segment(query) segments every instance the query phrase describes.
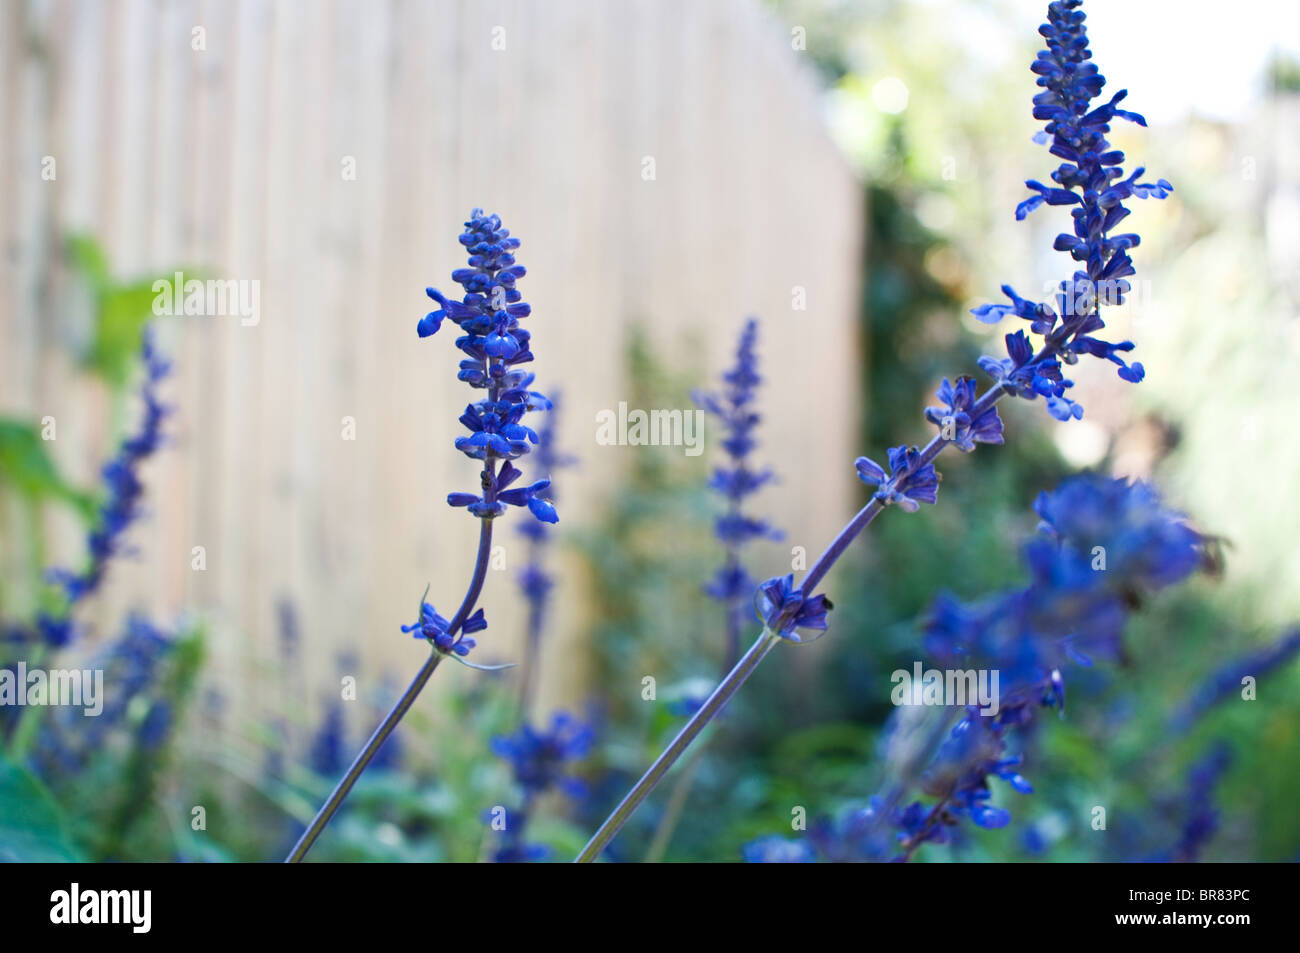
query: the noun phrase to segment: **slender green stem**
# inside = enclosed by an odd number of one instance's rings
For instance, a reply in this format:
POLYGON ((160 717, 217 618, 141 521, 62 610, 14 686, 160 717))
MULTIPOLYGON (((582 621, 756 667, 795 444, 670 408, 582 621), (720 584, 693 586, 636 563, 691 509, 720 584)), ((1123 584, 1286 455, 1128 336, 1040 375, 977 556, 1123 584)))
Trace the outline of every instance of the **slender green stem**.
POLYGON ((286 863, 300 863, 332 818, 367 766, 412 705, 442 659, 441 653, 433 652, 397 703, 380 724, 303 834, 286 859, 286 863))
POLYGON ((537 681, 537 673, 543 612, 540 606, 531 605, 528 610, 528 629, 525 642, 524 659, 520 679, 517 703, 521 717, 526 719, 531 708, 537 681))
POLYGON ((682 815, 697 773, 701 765, 704 746, 694 750, 687 761, 671 791, 660 822, 644 859, 644 863, 658 863, 662 861, 682 815))
POLYGON ((594 860, 708 723, 715 717, 766 656, 783 639, 765 629, 749 649, 641 778, 596 832, 576 859, 577 863, 588 863, 594 860))
MULTIPOLYGON (((328 824, 370 762, 410 708, 442 660, 442 654, 434 650, 401 697, 377 728, 286 859, 286 863, 300 863, 328 824)), ((448 630, 454 636, 474 608, 484 583, 491 550, 492 519, 482 519, 479 543, 474 573, 464 600, 450 623, 448 630)), ((489 473, 495 468, 493 461, 489 466, 489 473)))

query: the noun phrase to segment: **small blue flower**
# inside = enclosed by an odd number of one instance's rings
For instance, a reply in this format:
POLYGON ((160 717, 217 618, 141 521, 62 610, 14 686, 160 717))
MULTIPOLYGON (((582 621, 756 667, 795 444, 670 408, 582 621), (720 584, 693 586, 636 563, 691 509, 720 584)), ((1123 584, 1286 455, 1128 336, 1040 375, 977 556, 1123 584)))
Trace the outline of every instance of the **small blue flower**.
POLYGON ((510 488, 523 473, 508 460, 491 482, 493 500, 486 495, 458 492, 449 493, 447 499, 450 506, 457 507, 468 507, 471 513, 482 518, 494 518, 503 514, 509 505, 525 507, 540 521, 553 524, 558 522, 558 514, 553 504, 544 493, 550 486, 550 479, 538 480, 526 487, 510 488))
POLYGON ((429 602, 422 602, 420 619, 413 624, 401 626, 401 632, 412 634, 414 638, 423 638, 430 642, 439 651, 445 654, 452 653, 461 657, 467 656, 477 643, 469 634, 487 629, 487 625, 482 608, 478 609, 462 623, 458 637, 449 632, 450 621, 439 614, 429 602))
POLYGON ((810 630, 823 632, 828 628, 827 613, 834 607, 823 593, 806 599, 801 589, 794 584, 793 573, 782 578, 776 577, 767 580, 760 586, 756 595, 756 611, 768 630, 772 633, 793 642, 812 641, 808 638, 801 638, 797 630, 810 630))
POLYGON ((554 580, 540 567, 530 563, 519 572, 519 585, 525 596, 530 601, 536 603, 543 603, 554 586, 554 580))
POLYGON ((893 475, 887 475, 882 467, 866 457, 859 457, 854 463, 860 477, 864 483, 878 487, 874 497, 885 505, 895 504, 908 513, 917 512, 920 503, 934 504, 937 499, 939 476, 931 463, 921 464, 919 449, 900 446, 888 450, 888 459, 893 475))
POLYGON ((325 716, 313 739, 309 754, 309 764, 315 772, 326 777, 332 777, 341 773, 346 766, 347 747, 345 718, 341 704, 334 702, 326 708, 325 716))
POLYGON ((983 356, 978 359, 979 366, 1011 394, 1029 400, 1044 396, 1049 412, 1057 419, 1063 421, 1082 418, 1083 407, 1065 397, 1065 391, 1074 386, 1073 381, 1063 378, 1060 362, 1049 356, 1036 358, 1029 337, 1022 330, 1006 335, 1006 341, 1009 357, 1004 359, 983 356))
POLYGON ((567 712, 558 712, 553 715, 549 728, 539 731, 524 721, 513 734, 491 739, 491 751, 510 763, 516 781, 530 797, 556 787, 573 796, 581 796, 584 792, 583 784, 568 774, 569 763, 584 758, 590 751, 595 736, 592 728, 567 712))
POLYGON ((976 385, 974 379, 968 376, 960 376, 954 386, 946 377, 935 394, 944 407, 928 407, 925 411, 926 419, 940 428, 941 434, 947 435, 951 431, 950 442, 962 452, 973 452, 976 443, 1003 444, 1003 425, 995 407, 991 407, 976 419, 972 419, 971 412, 976 402, 976 385))

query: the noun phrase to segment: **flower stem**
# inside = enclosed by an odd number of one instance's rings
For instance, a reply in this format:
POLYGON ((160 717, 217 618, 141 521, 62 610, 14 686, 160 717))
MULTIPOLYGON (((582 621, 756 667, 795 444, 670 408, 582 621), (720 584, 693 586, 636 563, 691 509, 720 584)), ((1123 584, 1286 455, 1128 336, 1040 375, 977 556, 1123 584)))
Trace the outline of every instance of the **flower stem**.
POLYGON ((534 601, 529 603, 524 659, 521 668, 517 702, 521 718, 527 719, 532 702, 537 678, 536 671, 538 664, 541 630, 543 622, 543 607, 534 601))
POLYGON ((601 826, 575 860, 580 863, 588 863, 594 860, 617 833, 631 815, 703 729, 720 711, 768 653, 783 639, 765 629, 749 649, 641 778, 601 826))
POLYGON ((947 795, 934 805, 928 814, 920 830, 908 840, 899 859, 905 863, 910 861, 918 848, 925 842, 931 832, 940 822, 943 810, 946 806, 951 795, 947 795))
MULTIPOLYGON (((406 690, 376 729, 287 857, 285 863, 301 862, 335 814, 365 769, 411 707, 442 660, 442 654, 435 651, 430 655, 406 690)), ((447 629, 454 636, 474 608, 483 587, 491 551, 492 519, 482 519, 475 569, 466 596, 447 629)))

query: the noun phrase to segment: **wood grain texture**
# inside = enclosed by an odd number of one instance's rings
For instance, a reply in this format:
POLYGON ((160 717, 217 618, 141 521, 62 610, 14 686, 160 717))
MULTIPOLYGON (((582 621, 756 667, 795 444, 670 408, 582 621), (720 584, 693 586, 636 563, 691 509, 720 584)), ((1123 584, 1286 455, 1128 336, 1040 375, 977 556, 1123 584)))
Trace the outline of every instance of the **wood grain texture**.
MULTIPOLYGON (((268 0, 11 0, 0 7, 0 228, 4 229, 0 313, 0 412, 59 418, 58 462, 87 485, 114 441, 107 397, 75 364, 90 332, 90 302, 61 257, 66 235, 85 231, 103 242, 118 277, 141 277, 177 269, 261 282, 261 323, 247 328, 230 316, 163 319, 162 344, 175 357, 173 445, 147 468, 152 519, 134 532, 140 558, 118 566, 92 615, 109 622, 132 606, 166 618, 190 610, 210 620, 213 675, 238 711, 267 712, 288 704, 276 682, 259 676, 275 653, 276 602, 291 598, 300 617, 309 708, 332 690, 340 653, 353 653, 365 684, 415 669, 423 649, 398 634, 427 582, 439 608, 454 609, 470 567, 476 525, 444 504, 445 493, 474 485, 476 468, 450 448, 469 390, 457 382, 450 333, 420 342, 414 332, 430 284, 446 288, 462 259, 458 225, 476 204, 498 212, 521 239, 540 386, 563 385, 562 442, 583 464, 564 474, 562 528, 592 523, 633 453, 681 453, 673 449, 597 447, 594 415, 628 398, 621 356, 632 321, 644 322, 665 361, 691 360, 712 376, 726 365, 744 315, 762 316, 764 449, 784 479, 756 500, 813 556, 853 506, 854 406, 862 188, 821 127, 815 81, 781 25, 750 0, 486 0, 275 2, 268 0), (57 181, 40 180, 41 156, 57 157, 57 181), (190 570, 191 547, 207 548, 207 571, 190 570), (356 419, 357 440, 341 440, 342 418, 356 419), (794 287, 806 289, 807 311, 791 310, 794 287), (193 28, 205 29, 206 50, 191 49, 193 28), (644 157, 655 159, 655 181, 642 180, 644 157), (355 160, 355 181, 341 175, 346 159, 355 160)), ((509 658, 520 642, 513 576, 522 553, 510 517, 500 535, 509 571, 491 573, 486 590, 490 653, 509 658)), ((582 632, 584 595, 567 576, 560 585, 555 640, 572 648, 582 632)), ((545 667, 542 706, 575 700, 581 671, 556 658, 545 667)), ((47 517, 56 558, 79 558, 72 522, 54 512, 47 517)), ((704 481, 709 453, 694 460, 704 481)))

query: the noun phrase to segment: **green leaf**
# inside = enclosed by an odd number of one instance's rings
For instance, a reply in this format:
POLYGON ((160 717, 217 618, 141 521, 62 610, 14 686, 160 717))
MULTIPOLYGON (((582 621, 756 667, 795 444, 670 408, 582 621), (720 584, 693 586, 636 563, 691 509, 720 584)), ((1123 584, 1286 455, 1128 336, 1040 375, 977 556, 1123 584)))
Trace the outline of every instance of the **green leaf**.
MULTIPOLYGON (((100 245, 91 236, 75 235, 68 239, 68 255, 74 268, 86 282, 94 297, 95 327, 91 345, 82 358, 83 364, 115 388, 122 388, 128 381, 138 355, 142 330, 154 316, 155 280, 151 278, 120 282, 111 275, 108 259, 100 245)), ((159 280, 172 281, 172 275, 168 274, 159 280)))
POLYGON ((93 514, 94 500, 92 496, 81 491, 64 481, 46 450, 37 427, 14 418, 0 418, 0 483, 10 483, 25 496, 34 500, 49 498, 61 500, 73 506, 87 518, 93 514))
POLYGON ((94 338, 86 360, 87 365, 113 385, 119 387, 126 384, 138 356, 143 328, 153 317, 153 303, 155 295, 151 281, 147 281, 110 287, 101 291, 98 301, 98 312, 94 338))
POLYGON ((43 784, 33 774, 0 756, 0 862, 75 862, 83 860, 69 838, 67 821, 60 807, 43 784))
POLYGON ((102 249, 94 239, 87 235, 75 234, 69 237, 67 246, 69 257, 73 266, 87 282, 97 295, 110 284, 108 264, 102 249))

